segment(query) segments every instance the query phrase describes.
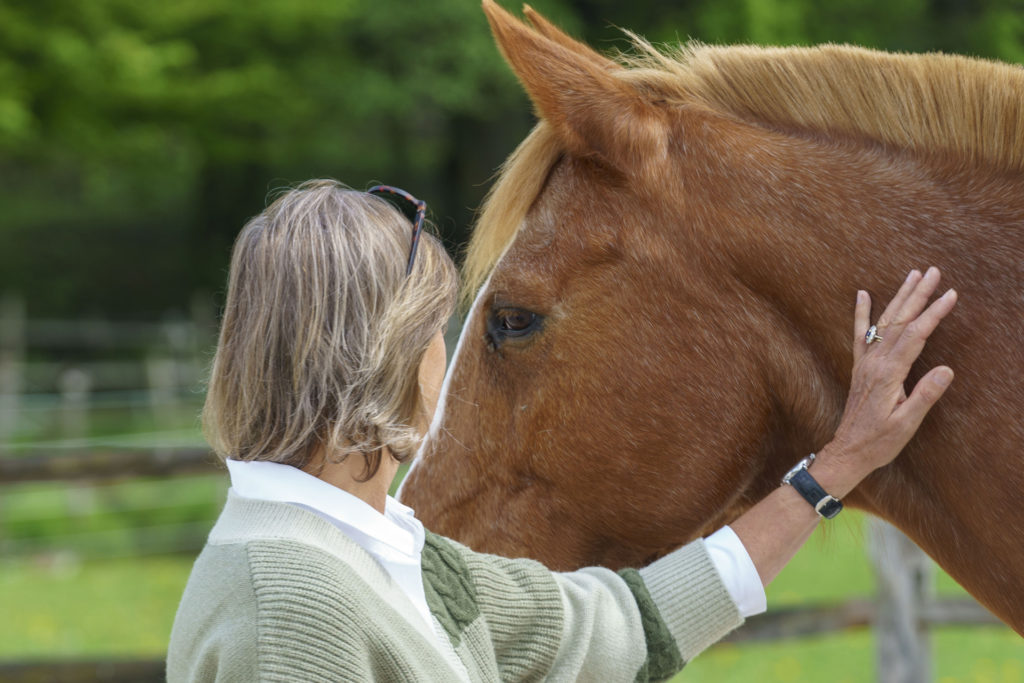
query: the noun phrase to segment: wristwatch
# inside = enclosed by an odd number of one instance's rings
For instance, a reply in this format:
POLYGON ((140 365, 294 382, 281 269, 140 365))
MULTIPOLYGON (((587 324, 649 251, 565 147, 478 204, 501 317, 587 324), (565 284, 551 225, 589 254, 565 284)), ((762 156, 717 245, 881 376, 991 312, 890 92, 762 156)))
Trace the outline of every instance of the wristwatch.
POLYGON ((808 501, 820 516, 827 519, 833 519, 844 507, 840 500, 827 493, 818 483, 809 472, 808 469, 815 459, 815 454, 812 453, 801 461, 786 473, 782 480, 782 485, 791 485, 804 499, 808 501))

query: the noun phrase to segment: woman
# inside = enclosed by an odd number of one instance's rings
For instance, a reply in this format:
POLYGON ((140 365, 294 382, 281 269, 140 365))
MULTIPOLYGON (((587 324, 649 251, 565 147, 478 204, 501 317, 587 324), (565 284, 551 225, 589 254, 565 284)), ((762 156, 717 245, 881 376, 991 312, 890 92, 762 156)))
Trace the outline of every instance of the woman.
POLYGON ((234 247, 223 323, 204 412, 206 436, 229 467, 232 483, 228 501, 193 570, 175 621, 168 654, 168 680, 436 681, 547 680, 631 681, 665 678, 764 606, 764 589, 810 535, 821 517, 837 514, 841 498, 869 473, 894 459, 953 378, 949 367, 933 368, 907 397, 901 386, 927 338, 957 301, 953 290, 927 305, 939 281, 939 271, 912 272, 876 325, 868 327, 868 294, 859 291, 855 308, 852 385, 844 416, 832 442, 796 465, 777 490, 713 537, 686 545, 645 568, 615 573, 599 567, 555 575, 535 562, 482 555, 424 530, 410 510, 386 495, 399 464, 412 458, 435 407, 446 359, 442 331, 455 303, 456 271, 436 238, 420 234, 425 204, 392 187, 357 193, 331 181, 311 181, 281 196, 243 229, 234 247), (407 217, 382 198, 396 199, 407 217))

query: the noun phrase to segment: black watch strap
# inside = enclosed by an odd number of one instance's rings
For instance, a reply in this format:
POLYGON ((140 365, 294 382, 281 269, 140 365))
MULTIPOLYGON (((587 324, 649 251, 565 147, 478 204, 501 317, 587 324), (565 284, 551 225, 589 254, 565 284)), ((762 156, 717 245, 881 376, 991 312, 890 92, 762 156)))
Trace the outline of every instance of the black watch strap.
POLYGON ((808 471, 807 467, 813 460, 813 456, 802 461, 784 477, 783 484, 791 485, 815 510, 821 516, 827 519, 834 518, 843 508, 841 501, 827 493, 808 471))

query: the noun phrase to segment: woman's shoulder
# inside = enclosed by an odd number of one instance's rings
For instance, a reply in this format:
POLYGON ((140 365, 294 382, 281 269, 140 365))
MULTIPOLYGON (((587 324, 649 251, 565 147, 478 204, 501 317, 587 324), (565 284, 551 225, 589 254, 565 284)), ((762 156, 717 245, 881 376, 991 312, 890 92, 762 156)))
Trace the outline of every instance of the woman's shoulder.
POLYGON ((294 609, 293 602, 301 603, 305 596, 312 594, 323 596, 321 603, 356 604, 371 599, 375 588, 387 582, 384 572, 361 547, 316 513, 292 504, 256 500, 230 495, 228 500, 192 570, 183 603, 195 593, 200 603, 227 599, 250 606, 262 615, 269 611, 294 609), (359 601, 351 600, 353 594, 372 596, 359 601))
POLYGON ((283 591, 285 598, 308 590, 325 596, 327 591, 339 598, 352 591, 363 593, 387 581, 384 571, 363 548, 316 512, 298 505, 229 496, 228 502, 210 534, 207 545, 197 562, 197 571, 204 562, 204 555, 209 556, 209 563, 220 570, 221 565, 233 574, 233 580, 249 583, 258 597, 283 591))
POLYGON ((249 576, 248 563, 244 545, 211 546, 207 543, 193 566, 174 620, 167 655, 167 677, 169 681, 213 680, 218 671, 232 670, 240 679, 255 680, 255 644, 258 640, 255 594, 249 576), (237 646, 232 650, 229 643, 237 646))
POLYGON ((357 632, 361 623, 374 613, 375 593, 371 584, 343 557, 299 540, 284 538, 258 538, 219 543, 207 543, 196 560, 185 588, 175 621, 174 631, 183 634, 202 634, 201 638, 230 641, 238 638, 255 640, 257 630, 264 635, 278 631, 293 633, 307 629, 321 637, 325 629, 352 634, 357 632))
POLYGON ((414 630, 400 619, 391 617, 389 603, 342 558, 323 549, 297 540, 264 538, 207 545, 196 561, 175 620, 168 652, 168 680, 322 680, 328 670, 336 680, 366 680, 387 651, 399 648, 414 637, 414 630))
POLYGON ((360 582, 357 573, 343 558, 324 549, 291 539, 249 539, 225 543, 207 543, 196 560, 186 586, 179 611, 193 605, 200 613, 207 614, 219 611, 254 614, 291 608, 288 603, 299 601, 312 592, 326 597, 330 594, 337 596, 342 604, 344 595, 353 592, 366 592, 365 582, 360 582))

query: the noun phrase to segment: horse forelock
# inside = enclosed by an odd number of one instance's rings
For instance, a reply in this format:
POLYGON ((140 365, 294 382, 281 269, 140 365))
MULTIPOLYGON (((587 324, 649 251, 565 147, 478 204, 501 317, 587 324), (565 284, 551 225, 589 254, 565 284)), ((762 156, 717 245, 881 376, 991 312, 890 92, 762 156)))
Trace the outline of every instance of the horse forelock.
MULTIPOLYGON (((631 83, 641 96, 670 103, 696 104, 751 122, 776 128, 865 138, 898 148, 953 155, 967 163, 988 165, 1011 172, 1024 171, 1024 69, 997 62, 942 54, 894 54, 845 45, 807 47, 709 46, 694 42, 668 51, 659 50, 632 33, 635 53, 617 60, 626 67, 614 75, 631 83)), ((549 172, 566 148, 553 129, 542 120, 506 161, 486 199, 466 253, 463 270, 462 305, 470 303, 523 224, 527 212, 542 191, 549 172)))
POLYGON ((563 152, 563 147, 552 130, 542 120, 501 167, 498 180, 488 193, 468 247, 462 271, 463 276, 462 301, 464 306, 474 300, 477 292, 518 232, 528 211, 541 191, 550 170, 563 152))

